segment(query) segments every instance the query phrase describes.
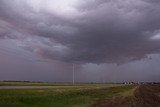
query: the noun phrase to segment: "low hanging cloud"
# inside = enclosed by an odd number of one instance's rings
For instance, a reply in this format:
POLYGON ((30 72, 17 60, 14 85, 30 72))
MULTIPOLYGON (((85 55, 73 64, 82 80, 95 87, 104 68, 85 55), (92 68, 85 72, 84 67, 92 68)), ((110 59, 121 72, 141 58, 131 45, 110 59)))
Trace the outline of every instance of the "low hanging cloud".
POLYGON ((159 54, 160 50, 160 39, 159 33, 160 29, 160 25, 159 21, 160 17, 160 4, 159 0, 97 0, 99 1, 91 0, 87 0, 83 1, 79 0, 67 0, 69 1, 61 0, 57 1, 55 0, 49 1, 51 0, 42 1, 44 0, 15 0, 11 1, 7 0, 0 0, 0 37, 6 37, 16 39, 23 44, 23 49, 26 49, 45 59, 59 60, 66 62, 91 63, 122 63, 135 60, 139 60, 145 58, 150 54, 159 54))

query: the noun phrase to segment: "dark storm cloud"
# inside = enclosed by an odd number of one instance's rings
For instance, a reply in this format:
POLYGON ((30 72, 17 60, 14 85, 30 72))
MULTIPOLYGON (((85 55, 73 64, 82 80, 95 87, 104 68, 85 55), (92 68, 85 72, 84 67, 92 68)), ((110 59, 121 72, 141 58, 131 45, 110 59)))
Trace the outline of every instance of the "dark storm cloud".
POLYGON ((76 6, 73 6, 73 11, 68 11, 66 6, 63 11, 59 11, 58 8, 51 9, 41 8, 36 6, 32 6, 31 3, 27 2, 24 0, 16 0, 12 1, 6 0, 0 0, 0 21, 4 22, 0 27, 0 35, 6 36, 11 38, 13 34, 17 34, 31 38, 27 42, 24 40, 24 48, 32 51, 44 58, 63 61, 68 62, 91 63, 122 63, 134 60, 139 60, 145 58, 148 54, 159 53, 160 45, 160 25, 159 21, 160 17, 160 2, 157 0, 101 0, 97 1, 93 0, 80 1, 76 6), (7 28, 9 30, 3 30, 3 28, 7 28), (38 47, 36 42, 38 42, 38 47))

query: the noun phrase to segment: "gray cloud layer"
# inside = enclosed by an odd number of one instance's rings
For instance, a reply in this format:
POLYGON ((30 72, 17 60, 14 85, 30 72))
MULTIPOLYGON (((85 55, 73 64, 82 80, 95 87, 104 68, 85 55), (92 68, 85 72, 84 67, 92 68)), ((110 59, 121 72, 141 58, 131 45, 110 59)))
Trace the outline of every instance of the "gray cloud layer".
POLYGON ((31 0, 25 1, 27 0, 0 0, 0 36, 10 38, 17 39, 20 43, 23 48, 35 53, 39 56, 45 59, 49 59, 58 60, 66 62, 91 63, 122 63, 134 60, 139 60, 147 57, 148 54, 160 53, 160 25, 159 21, 160 17, 160 4, 159 0, 100 0, 96 1, 94 0, 76 1, 79 2, 75 5, 67 6, 69 5, 64 5, 62 9, 56 6, 57 1, 52 1, 53 5, 49 6, 50 2, 47 0, 48 4, 45 4, 43 0, 33 0, 34 2, 31 0))

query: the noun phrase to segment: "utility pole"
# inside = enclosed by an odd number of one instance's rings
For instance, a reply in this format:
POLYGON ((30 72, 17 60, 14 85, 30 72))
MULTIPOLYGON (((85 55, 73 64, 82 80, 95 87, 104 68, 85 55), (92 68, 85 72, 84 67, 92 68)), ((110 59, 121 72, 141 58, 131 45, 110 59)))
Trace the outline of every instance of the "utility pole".
POLYGON ((72 83, 75 84, 75 65, 73 63, 72 70, 73 70, 72 75, 72 83))

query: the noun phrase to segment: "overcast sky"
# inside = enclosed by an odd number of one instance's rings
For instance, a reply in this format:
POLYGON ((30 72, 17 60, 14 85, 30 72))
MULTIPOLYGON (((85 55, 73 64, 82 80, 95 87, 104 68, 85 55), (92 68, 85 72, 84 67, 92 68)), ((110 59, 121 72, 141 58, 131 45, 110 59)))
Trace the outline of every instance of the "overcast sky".
POLYGON ((72 82, 72 64, 75 64, 75 82, 112 82, 135 81, 160 81, 160 29, 160 0, 0 0, 0 80, 19 80, 40 81, 63 82, 72 82))

